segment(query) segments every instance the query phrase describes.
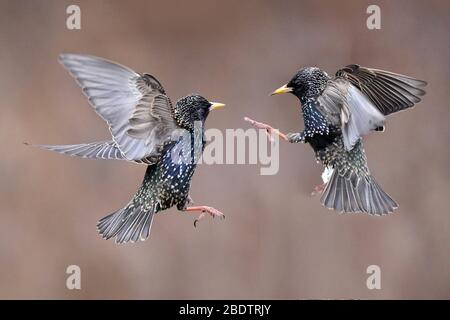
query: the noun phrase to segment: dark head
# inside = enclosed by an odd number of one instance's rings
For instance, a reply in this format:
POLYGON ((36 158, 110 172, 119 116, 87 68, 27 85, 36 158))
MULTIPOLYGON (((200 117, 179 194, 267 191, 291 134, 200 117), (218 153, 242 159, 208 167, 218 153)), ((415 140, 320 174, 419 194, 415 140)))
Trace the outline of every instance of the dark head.
POLYGON ((325 72, 316 67, 306 67, 299 70, 293 78, 285 85, 274 91, 271 95, 286 93, 290 92, 299 98, 317 95, 320 94, 325 87, 329 77, 325 72))
POLYGON ((220 108, 225 106, 225 104, 216 102, 210 102, 202 96, 196 94, 192 94, 179 99, 176 104, 175 111, 175 116, 176 120, 181 127, 188 129, 193 129, 196 121, 201 121, 203 125, 205 121, 208 116, 210 111, 220 108))

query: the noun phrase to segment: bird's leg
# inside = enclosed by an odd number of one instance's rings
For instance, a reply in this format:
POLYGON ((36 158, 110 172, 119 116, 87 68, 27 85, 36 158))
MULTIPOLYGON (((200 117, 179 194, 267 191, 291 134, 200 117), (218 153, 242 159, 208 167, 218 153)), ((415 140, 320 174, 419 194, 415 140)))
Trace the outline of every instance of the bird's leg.
POLYGON ((321 194, 325 189, 334 171, 335 170, 331 167, 325 167, 325 168, 321 176, 323 183, 315 187, 311 194, 313 196, 318 195, 316 194, 321 194))
POLYGON ((244 120, 250 123, 250 124, 256 128, 266 130, 266 134, 267 134, 270 141, 273 141, 272 133, 277 135, 282 139, 286 141, 288 141, 288 139, 286 135, 278 130, 267 124, 259 122, 256 121, 247 117, 245 117, 244 120))
POLYGON ((196 227, 198 221, 202 219, 208 214, 213 217, 217 216, 223 219, 226 217, 223 213, 212 207, 206 206, 194 206, 192 207, 187 207, 183 210, 189 212, 196 212, 200 211, 201 213, 198 218, 194 220, 194 227, 196 227))
POLYGON ((322 183, 322 184, 315 186, 313 191, 311 192, 311 196, 314 196, 320 194, 324 191, 327 184, 326 183, 322 183))

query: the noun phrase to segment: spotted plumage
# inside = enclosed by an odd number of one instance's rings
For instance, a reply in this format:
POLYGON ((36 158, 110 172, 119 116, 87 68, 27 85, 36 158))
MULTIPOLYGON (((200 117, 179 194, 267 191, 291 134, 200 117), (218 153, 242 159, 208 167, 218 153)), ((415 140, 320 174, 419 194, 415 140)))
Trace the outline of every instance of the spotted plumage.
POLYGON ((104 239, 115 238, 117 243, 133 242, 146 239, 149 235, 154 215, 159 212, 175 206, 181 211, 202 211, 201 218, 206 213, 216 216, 224 216, 214 208, 204 206, 190 207, 191 200, 189 193, 192 178, 198 160, 204 148, 204 124, 211 110, 225 105, 211 102, 199 95, 192 94, 182 98, 173 106, 160 82, 150 74, 141 75, 128 68, 107 60, 91 56, 72 54, 62 54, 59 60, 81 87, 95 111, 108 123, 112 137, 111 141, 74 145, 55 146, 51 145, 40 145, 39 147, 73 156, 98 159, 114 159, 125 160, 148 165, 142 184, 134 196, 125 207, 100 220, 97 226, 100 233, 104 239))
MULTIPOLYGON (((323 192, 320 202, 326 207, 342 212, 364 212, 376 215, 382 215, 393 211, 397 206, 396 202, 382 190, 369 171, 361 137, 373 131, 383 131, 386 115, 409 108, 420 101, 425 92, 423 88, 426 82, 402 75, 382 70, 361 67, 357 65, 350 65, 337 72, 334 78, 329 77, 325 72, 315 67, 303 68, 285 85, 275 91, 274 94, 291 92, 300 100, 304 124, 304 131, 285 135, 278 133, 291 143, 304 142, 310 144, 314 151, 317 160, 325 166, 323 192)), ((267 125, 258 123, 260 127, 270 131, 274 129, 267 125)))

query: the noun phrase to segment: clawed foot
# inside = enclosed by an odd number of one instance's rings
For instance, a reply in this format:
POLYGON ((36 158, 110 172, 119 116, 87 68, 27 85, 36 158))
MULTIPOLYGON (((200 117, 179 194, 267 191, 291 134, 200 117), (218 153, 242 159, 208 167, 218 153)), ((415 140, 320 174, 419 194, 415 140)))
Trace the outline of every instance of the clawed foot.
POLYGON ((286 134, 287 140, 292 143, 304 143, 305 141, 305 136, 303 132, 299 132, 301 133, 290 133, 286 134))
POLYGON ((190 195, 187 196, 186 205, 190 205, 194 203, 194 201, 190 195))
POLYGON ((209 214, 211 216, 215 219, 216 216, 222 219, 225 219, 225 215, 223 213, 212 207, 206 206, 200 206, 196 207, 189 207, 184 210, 192 212, 195 211, 200 211, 201 213, 198 218, 194 220, 194 227, 196 227, 198 222, 199 221, 209 214))
POLYGON ((285 134, 281 133, 278 129, 276 129, 269 125, 261 122, 258 122, 254 120, 247 117, 245 117, 244 120, 248 122, 253 126, 256 128, 260 129, 264 129, 267 135, 269 140, 272 142, 274 141, 272 134, 276 134, 277 135, 284 140, 288 140, 285 134))
POLYGON ((311 191, 311 196, 314 196, 322 193, 324 190, 326 186, 326 183, 323 183, 323 184, 316 186, 312 192, 311 191))

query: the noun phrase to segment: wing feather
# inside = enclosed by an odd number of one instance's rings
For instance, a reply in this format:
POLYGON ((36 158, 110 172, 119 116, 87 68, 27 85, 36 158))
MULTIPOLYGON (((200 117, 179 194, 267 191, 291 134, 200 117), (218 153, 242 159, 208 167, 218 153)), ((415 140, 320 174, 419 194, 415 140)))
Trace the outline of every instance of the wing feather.
POLYGON ((98 159, 111 159, 126 160, 122 153, 117 146, 114 141, 108 141, 106 142, 96 142, 83 144, 69 145, 35 145, 37 147, 64 154, 71 156, 78 156, 83 158, 98 159))
POLYGON ((359 138, 373 130, 377 130, 384 126, 385 116, 412 107, 420 101, 425 92, 423 88, 428 84, 424 81, 407 76, 383 70, 361 67, 357 65, 350 65, 337 71, 335 78, 330 81, 318 99, 320 112, 325 115, 330 123, 335 126, 341 126, 345 148, 351 150, 359 138))
POLYGON ((351 150, 357 141, 364 135, 384 125, 385 118, 383 115, 365 95, 360 92, 357 88, 347 81, 340 79, 330 81, 322 93, 318 98, 320 112, 326 116, 328 121, 334 126, 341 127, 344 145, 347 150, 351 150))
POLYGON ((336 76, 337 79, 343 79, 351 83, 370 99, 373 104, 385 115, 400 111, 412 107, 417 103, 421 101, 421 97, 426 93, 423 88, 428 84, 424 81, 404 75, 382 70, 371 68, 365 68, 358 65, 350 65, 337 71, 336 76))
POLYGON ((76 80, 92 106, 95 110, 108 124, 115 143, 127 160, 157 159, 162 146, 170 142, 172 134, 178 127, 174 119, 171 101, 166 95, 164 89, 158 80, 149 74, 141 75, 126 67, 104 59, 92 56, 75 54, 61 54, 59 60, 62 64, 76 80))

